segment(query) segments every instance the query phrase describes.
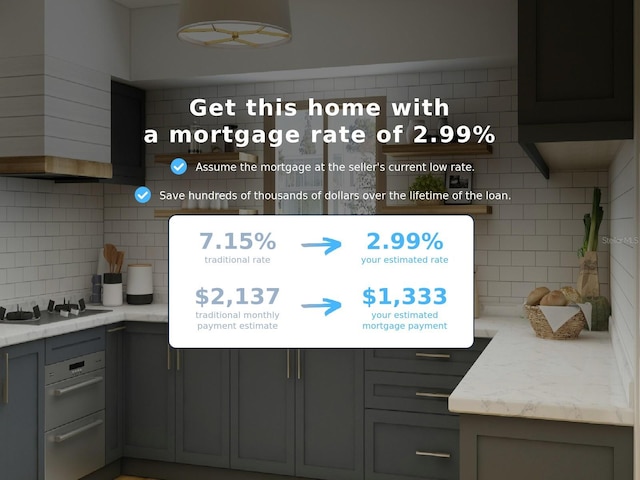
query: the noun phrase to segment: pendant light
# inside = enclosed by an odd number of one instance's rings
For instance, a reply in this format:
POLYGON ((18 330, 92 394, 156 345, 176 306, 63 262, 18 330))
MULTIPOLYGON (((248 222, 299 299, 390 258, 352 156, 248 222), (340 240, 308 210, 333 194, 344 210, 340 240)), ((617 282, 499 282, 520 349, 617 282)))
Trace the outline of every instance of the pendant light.
POLYGON ((249 47, 255 48, 275 46, 291 40, 291 32, 289 8, 288 0, 180 0, 180 21, 177 35, 180 40, 204 46, 215 47, 230 47, 234 48, 249 47))

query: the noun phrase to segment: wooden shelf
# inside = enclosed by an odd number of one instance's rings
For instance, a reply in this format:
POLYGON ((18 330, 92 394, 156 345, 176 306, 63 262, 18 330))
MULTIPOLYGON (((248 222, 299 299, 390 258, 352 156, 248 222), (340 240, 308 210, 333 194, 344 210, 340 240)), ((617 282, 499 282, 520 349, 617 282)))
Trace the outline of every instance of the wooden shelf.
POLYGON ((174 215, 254 215, 258 214, 258 210, 254 209, 156 209, 154 212, 154 218, 168 218, 174 215))
POLYGON ((492 206, 488 205, 478 205, 474 204, 468 205, 446 205, 436 205, 414 206, 410 205, 402 206, 386 206, 381 208, 378 214, 394 214, 398 215, 407 214, 447 214, 451 215, 464 214, 470 215, 483 214, 492 214, 492 206))
POLYGON ((382 153, 391 157, 438 156, 461 155, 484 155, 492 153, 492 145, 485 143, 454 143, 442 144, 435 143, 433 144, 404 144, 382 145, 382 153))
POLYGON ((223 163, 227 164, 242 163, 257 163, 258 157, 255 155, 242 152, 213 152, 209 153, 194 154, 184 153, 160 154, 155 156, 155 163, 169 164, 176 158, 183 158, 189 165, 196 164, 200 162, 205 163, 223 163))

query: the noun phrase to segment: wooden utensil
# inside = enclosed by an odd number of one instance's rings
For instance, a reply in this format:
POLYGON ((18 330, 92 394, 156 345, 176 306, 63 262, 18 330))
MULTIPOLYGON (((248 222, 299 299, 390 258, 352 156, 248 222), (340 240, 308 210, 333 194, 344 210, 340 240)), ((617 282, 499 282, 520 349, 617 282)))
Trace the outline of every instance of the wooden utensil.
POLYGON ((117 254, 118 252, 116 247, 112 244, 107 243, 104 247, 104 256, 106 260, 109 265, 109 272, 113 274, 114 270, 115 264, 117 260, 117 254))
POLYGON ((118 250, 117 255, 115 270, 116 273, 121 273, 121 270, 124 258, 125 252, 123 251, 119 251, 118 250))

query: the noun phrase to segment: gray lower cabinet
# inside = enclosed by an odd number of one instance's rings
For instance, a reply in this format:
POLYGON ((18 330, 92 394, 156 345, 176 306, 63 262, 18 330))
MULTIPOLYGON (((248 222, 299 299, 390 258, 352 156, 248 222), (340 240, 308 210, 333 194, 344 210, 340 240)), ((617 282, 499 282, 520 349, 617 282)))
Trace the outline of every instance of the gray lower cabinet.
POLYGON ((295 471, 294 458, 294 406, 295 398, 294 365, 291 358, 291 351, 278 349, 244 349, 231 351, 231 401, 230 464, 232 468, 279 474, 293 475, 295 471))
POLYGON ((125 331, 126 327, 123 323, 106 327, 105 344, 105 458, 106 465, 123 457, 124 421, 124 404, 125 380, 124 357, 125 331))
POLYGON ((363 351, 352 349, 304 349, 296 351, 296 452, 295 475, 303 477, 336 480, 347 480, 362 479, 364 470, 363 429, 364 406, 363 401, 363 351))
POLYGON ((232 351, 231 362, 231 468, 322 479, 342 480, 363 479, 363 354, 362 350, 344 349, 329 350, 275 349, 271 350, 250 349, 232 351))
POLYGON ((168 343, 168 330, 166 324, 128 323, 124 339, 125 380, 124 385, 124 456, 154 460, 175 461, 175 370, 172 358, 173 354, 168 343))
POLYGON ((629 427, 503 417, 460 415, 461 480, 565 480, 569 479, 592 480, 631 480, 633 476, 633 428, 629 427))
POLYGON ((176 351, 176 461, 180 463, 218 467, 229 467, 229 349, 189 349, 176 351))
POLYGON ((460 464, 459 449, 459 417, 448 410, 448 397, 488 343, 489 339, 476 338, 472 347, 465 349, 374 349, 365 351, 365 479, 370 480, 399 480, 403 479, 458 480, 460 464))
POLYGON ((365 432, 367 457, 366 455, 366 479, 387 480, 422 478, 445 480, 457 480, 459 476, 459 443, 458 418, 453 415, 431 415, 393 411, 367 410, 365 432))
POLYGON ((37 341, 0 349, 0 455, 2 459, 2 470, 1 477, 13 480, 42 480, 44 476, 44 403, 43 387, 44 383, 44 341, 37 341))
POLYGON ((167 325, 128 322, 124 334, 125 390, 124 455, 129 457, 208 466, 229 467, 229 349, 211 349, 175 350, 169 347, 167 325))

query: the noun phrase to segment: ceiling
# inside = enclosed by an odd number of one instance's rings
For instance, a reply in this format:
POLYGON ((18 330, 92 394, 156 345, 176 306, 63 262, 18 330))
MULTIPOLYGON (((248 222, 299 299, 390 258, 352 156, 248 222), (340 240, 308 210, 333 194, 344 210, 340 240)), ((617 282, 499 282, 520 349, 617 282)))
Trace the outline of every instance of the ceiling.
POLYGON ((279 51, 243 52, 243 57, 228 49, 189 48, 175 41, 175 8, 180 0, 110 0, 132 10, 131 42, 136 45, 131 54, 131 64, 136 66, 130 76, 132 83, 144 89, 290 80, 454 70, 510 66, 515 63, 515 48, 509 47, 515 37, 515 27, 511 27, 511 17, 515 15, 514 0, 481 0, 482 8, 477 7, 476 0, 460 0, 445 2, 438 0, 403 0, 404 8, 390 7, 388 0, 361 0, 343 3, 344 0, 292 2, 292 16, 300 28, 295 41, 286 46, 286 56, 279 51), (483 37, 471 42, 464 41, 465 28, 470 28, 478 36, 477 24, 488 21, 486 15, 491 15, 493 29, 483 37), (407 13, 430 11, 442 18, 441 25, 433 25, 424 31, 423 17, 407 13), (332 38, 319 42, 312 37, 324 31, 317 26, 324 21, 332 22, 332 38), (353 18, 368 26, 358 37, 353 36, 353 18), (388 29, 391 37, 382 43, 378 32, 388 29), (157 62, 157 49, 163 50, 166 62, 157 62), (474 21, 471 15, 459 16, 466 9, 481 17, 474 21), (393 17, 391 26, 383 25, 381 18, 393 17), (406 42, 416 32, 419 42, 406 42), (343 16, 333 17, 335 11, 341 11, 343 16), (499 7, 502 13, 496 15, 493 10, 499 7), (362 11, 362 3, 369 8, 362 11), (376 15, 377 10, 385 15, 376 15))

